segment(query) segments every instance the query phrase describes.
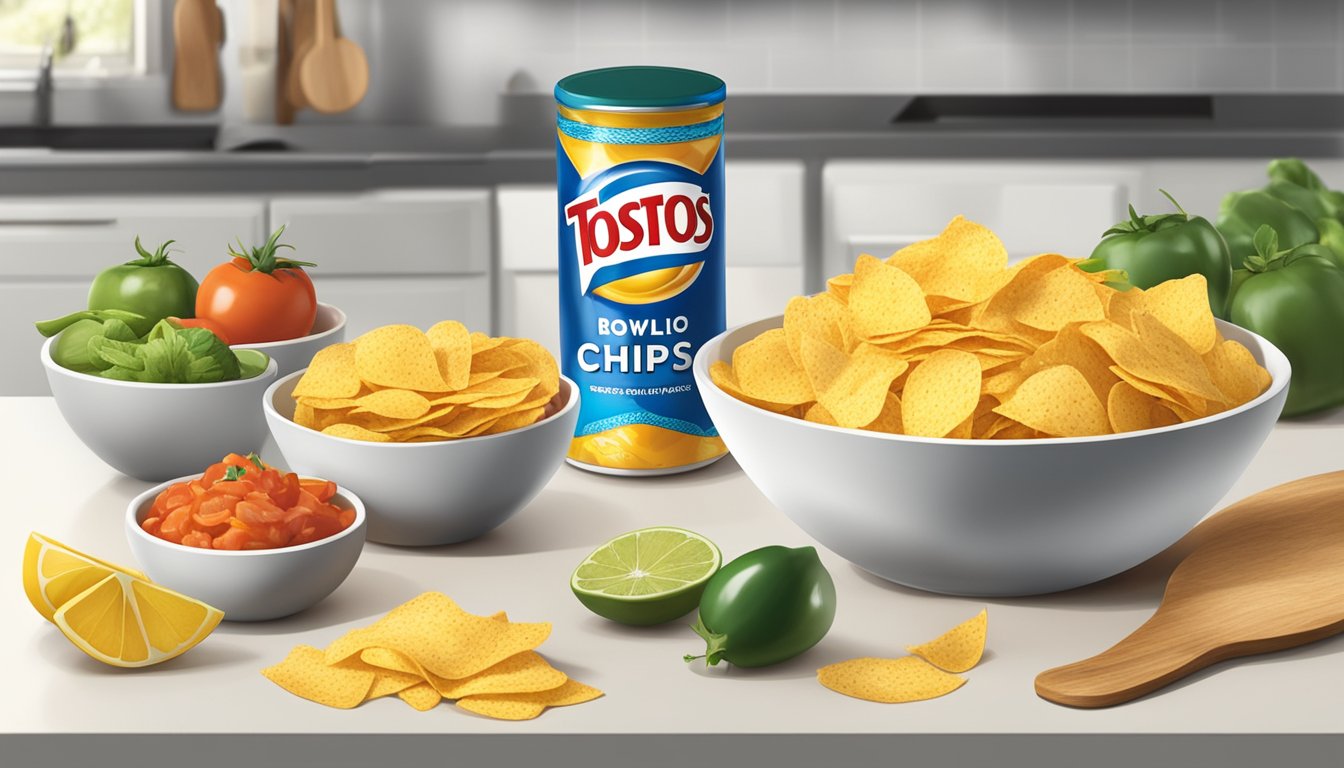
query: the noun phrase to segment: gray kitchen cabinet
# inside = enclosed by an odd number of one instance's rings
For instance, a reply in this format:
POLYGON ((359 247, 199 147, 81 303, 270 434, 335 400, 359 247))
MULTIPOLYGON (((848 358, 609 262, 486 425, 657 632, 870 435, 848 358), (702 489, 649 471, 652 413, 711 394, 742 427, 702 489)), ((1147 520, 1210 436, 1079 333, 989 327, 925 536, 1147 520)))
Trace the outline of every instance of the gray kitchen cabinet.
POLYGON ((0 326, 7 330, 0 338, 0 353, 13 364, 0 367, 0 395, 40 395, 49 392, 38 354, 43 340, 31 326, 34 321, 58 316, 86 307, 89 282, 103 268, 136 258, 132 240, 138 235, 150 250, 165 240, 175 239, 173 259, 200 278, 209 268, 226 257, 228 243, 239 237, 252 242, 264 235, 266 209, 262 201, 236 197, 124 197, 107 198, 74 196, 39 200, 32 198, 0 198, 0 326))
POLYGON ((1143 186, 1144 174, 1139 164, 1071 161, 834 161, 825 166, 822 176, 823 276, 852 271, 855 258, 862 252, 884 257, 908 244, 934 236, 958 213, 989 227, 1001 237, 1012 260, 1047 251, 1074 257, 1088 256, 1103 231, 1125 217, 1126 205, 1143 186))
POLYGON ((321 300, 339 306, 348 316, 348 338, 383 324, 406 323, 425 328, 443 319, 457 319, 471 329, 491 333, 491 228, 490 191, 479 189, 432 189, 424 190, 382 190, 356 194, 274 196, 269 203, 270 227, 287 226, 283 240, 294 245, 299 258, 318 263, 310 272, 321 300))
MULTIPOLYGON (((727 321, 731 326, 781 312, 788 299, 802 292, 804 280, 803 227, 803 164, 795 161, 744 161, 726 163, 725 237, 727 321)), ((559 355, 556 200, 556 189, 550 185, 506 185, 496 192, 500 264, 500 305, 498 315, 501 333, 534 338, 559 355)))

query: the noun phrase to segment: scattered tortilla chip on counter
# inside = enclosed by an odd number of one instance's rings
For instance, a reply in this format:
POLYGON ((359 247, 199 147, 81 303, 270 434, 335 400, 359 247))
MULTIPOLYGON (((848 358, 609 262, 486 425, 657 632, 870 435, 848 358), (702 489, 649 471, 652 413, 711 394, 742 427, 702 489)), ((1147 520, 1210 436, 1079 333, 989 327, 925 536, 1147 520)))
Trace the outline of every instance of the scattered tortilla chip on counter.
POLYGON ((533 719, 542 713, 545 708, 574 705, 590 701, 603 695, 601 691, 573 680, 569 680, 553 689, 528 693, 496 694, 480 694, 463 697, 456 702, 458 707, 474 713, 498 719, 515 720, 533 719))
POLYGON ((947 672, 956 673, 965 673, 978 664, 983 654, 987 638, 987 610, 983 609, 976 616, 957 626, 935 639, 924 644, 907 646, 906 650, 947 672))
POLYGON ((818 681, 826 687, 851 697, 883 703, 905 703, 937 698, 956 690, 967 682, 964 678, 941 670, 919 658, 909 656, 898 658, 865 658, 853 659, 824 667, 818 671, 818 681))
POLYGON ((419 712, 434 709, 443 699, 458 700, 462 709, 498 719, 521 720, 536 718, 547 708, 583 703, 604 695, 599 690, 570 679, 534 650, 550 635, 550 623, 512 623, 503 611, 487 617, 468 613, 444 594, 429 591, 397 607, 373 624, 347 632, 323 650, 307 645, 296 646, 282 662, 262 670, 262 675, 294 695, 335 708, 350 709, 372 699, 394 695, 419 712))
POLYGON ((930 642, 906 647, 914 655, 896 658, 858 658, 829 665, 818 670, 818 681, 825 687, 851 697, 882 703, 906 703, 938 698, 958 689, 967 681, 957 673, 964 673, 976 666, 982 658, 987 636, 987 609, 930 642))

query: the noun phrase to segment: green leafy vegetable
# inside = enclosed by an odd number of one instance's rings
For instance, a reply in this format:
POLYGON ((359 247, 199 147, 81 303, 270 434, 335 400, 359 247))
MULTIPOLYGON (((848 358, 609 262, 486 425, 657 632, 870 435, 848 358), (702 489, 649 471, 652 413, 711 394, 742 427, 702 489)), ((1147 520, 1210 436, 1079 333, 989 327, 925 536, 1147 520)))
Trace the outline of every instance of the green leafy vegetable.
POLYGON ((143 335, 137 334, 131 323, 144 320, 142 316, 116 310, 77 312, 62 318, 37 324, 39 331, 59 334, 51 347, 52 360, 70 370, 117 380, 150 383, 212 383, 256 377, 267 369, 270 358, 257 350, 233 351, 208 329, 200 327, 178 327, 168 320, 159 321, 143 335))

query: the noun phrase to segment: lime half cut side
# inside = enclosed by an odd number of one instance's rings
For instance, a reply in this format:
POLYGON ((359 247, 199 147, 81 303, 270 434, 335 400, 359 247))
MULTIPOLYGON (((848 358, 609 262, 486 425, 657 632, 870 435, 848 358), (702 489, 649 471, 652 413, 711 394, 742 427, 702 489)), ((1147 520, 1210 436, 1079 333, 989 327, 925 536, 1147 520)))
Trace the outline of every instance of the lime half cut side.
POLYGON ((588 556, 576 569, 571 578, 571 589, 582 604, 599 616, 624 624, 642 626, 664 623, 686 615, 697 608, 706 583, 721 565, 721 554, 713 543, 699 534, 675 527, 653 527, 622 534, 605 543, 588 556))

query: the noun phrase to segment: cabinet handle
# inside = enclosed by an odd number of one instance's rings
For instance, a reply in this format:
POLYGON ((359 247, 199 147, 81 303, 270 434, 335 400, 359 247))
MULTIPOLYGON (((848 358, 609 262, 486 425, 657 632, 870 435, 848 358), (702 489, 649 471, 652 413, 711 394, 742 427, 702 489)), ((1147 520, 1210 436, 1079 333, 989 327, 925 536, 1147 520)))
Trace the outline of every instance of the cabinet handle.
POLYGON ((0 218, 0 227, 47 226, 67 226, 90 227, 115 226, 119 220, 115 218, 38 218, 8 219, 0 218))

